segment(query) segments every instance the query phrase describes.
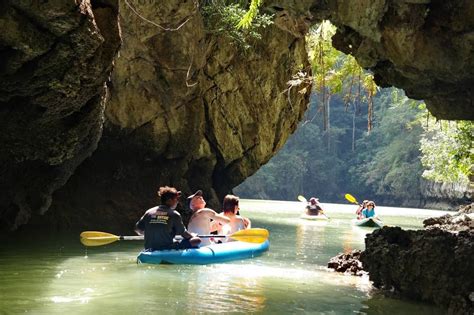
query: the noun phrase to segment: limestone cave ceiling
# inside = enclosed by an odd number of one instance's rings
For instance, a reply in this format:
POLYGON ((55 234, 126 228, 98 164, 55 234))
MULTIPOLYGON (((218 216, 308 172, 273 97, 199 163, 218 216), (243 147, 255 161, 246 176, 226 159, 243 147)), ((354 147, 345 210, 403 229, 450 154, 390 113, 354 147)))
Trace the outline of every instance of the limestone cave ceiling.
POLYGON ((409 97, 425 100, 432 114, 441 119, 474 119, 472 87, 474 82, 474 1, 384 0, 265 1, 263 10, 275 14, 275 23, 263 31, 262 38, 251 52, 243 53, 224 37, 206 32, 202 15, 193 1, 173 0, 157 3, 150 1, 131 1, 136 9, 150 17, 158 24, 173 27, 188 21, 175 31, 165 31, 138 18, 122 1, 112 0, 73 1, 67 0, 52 2, 13 0, 0 2, 0 141, 2 148, 0 155, 0 228, 13 229, 48 212, 52 218, 76 214, 85 217, 122 215, 123 222, 131 221, 138 210, 154 201, 154 190, 158 184, 173 184, 188 192, 201 187, 215 204, 236 185, 252 174, 275 154, 294 130, 307 107, 309 92, 287 91, 286 81, 301 67, 309 69, 304 36, 310 26, 327 18, 339 28, 333 42, 336 48, 354 55, 360 64, 373 72, 379 85, 403 88, 409 97))

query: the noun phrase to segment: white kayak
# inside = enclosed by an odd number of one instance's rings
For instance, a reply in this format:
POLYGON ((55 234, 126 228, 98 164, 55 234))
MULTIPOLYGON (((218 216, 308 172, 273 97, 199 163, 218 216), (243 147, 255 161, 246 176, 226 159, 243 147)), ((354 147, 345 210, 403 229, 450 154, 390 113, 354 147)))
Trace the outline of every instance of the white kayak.
POLYGON ((354 219, 352 220, 352 224, 356 226, 375 227, 380 227, 380 228, 384 226, 383 221, 379 220, 381 219, 371 217, 371 218, 358 219, 354 219))
POLYGON ((323 214, 317 215, 313 215, 303 214, 299 217, 302 219, 309 220, 326 220, 330 219, 325 215, 323 214))

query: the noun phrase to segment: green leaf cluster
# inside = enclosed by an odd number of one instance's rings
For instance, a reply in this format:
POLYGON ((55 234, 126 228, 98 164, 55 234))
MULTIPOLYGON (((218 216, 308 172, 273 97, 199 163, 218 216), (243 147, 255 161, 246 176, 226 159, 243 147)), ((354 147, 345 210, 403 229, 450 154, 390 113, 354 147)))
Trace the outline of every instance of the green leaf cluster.
POLYGON ((311 63, 314 81, 314 89, 320 93, 337 94, 343 97, 345 104, 356 101, 363 102, 367 102, 369 95, 375 95, 377 91, 377 87, 374 81, 372 74, 360 67, 354 57, 343 53, 335 49, 332 45, 332 38, 336 32, 336 27, 328 21, 324 21, 317 25, 313 26, 306 38, 309 59, 311 63))
POLYGON ((469 183, 469 177, 472 176, 474 169, 474 151, 473 147, 474 137, 474 123, 471 121, 437 121, 433 118, 428 118, 426 123, 422 123, 424 132, 420 141, 422 156, 421 161, 426 170, 423 173, 423 177, 438 182, 456 182, 465 184, 469 183))
POLYGON ((402 91, 394 89, 390 91, 385 91, 377 100, 378 105, 375 114, 379 117, 371 133, 365 133, 357 141, 357 151, 353 158, 349 161, 350 165, 351 191, 357 191, 384 199, 391 199, 402 204, 404 200, 411 200, 418 199, 421 193, 421 176, 423 169, 420 161, 419 140, 423 131, 419 124, 411 124, 417 118, 421 110, 417 107, 411 106, 412 101, 407 98, 402 91), (365 187, 362 191, 359 187, 365 187))
MULTIPOLYGON (((239 2, 235 3, 223 0, 216 0, 205 3, 201 10, 204 20, 207 32, 223 36, 231 40, 238 47, 244 50, 251 48, 254 43, 262 38, 262 30, 273 23, 272 15, 252 13, 249 17, 248 12, 244 8, 244 4, 239 2), (240 27, 243 20, 245 25, 240 27)), ((257 10, 258 13, 258 6, 254 9, 251 3, 251 10, 257 10)))
POLYGON ((247 29, 251 27, 252 23, 257 16, 259 9, 263 2, 262 0, 252 0, 250 6, 248 10, 241 19, 237 25, 237 28, 242 28, 247 29))

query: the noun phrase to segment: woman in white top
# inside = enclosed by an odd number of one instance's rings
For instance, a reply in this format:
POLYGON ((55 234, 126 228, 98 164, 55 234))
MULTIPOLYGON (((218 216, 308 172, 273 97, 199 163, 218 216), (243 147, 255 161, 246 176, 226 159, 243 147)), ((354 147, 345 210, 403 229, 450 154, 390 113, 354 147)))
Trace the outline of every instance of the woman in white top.
MULTIPOLYGON (((219 234, 227 235, 232 234, 240 230, 251 228, 251 221, 247 218, 241 216, 237 214, 239 210, 239 197, 232 195, 226 195, 223 202, 223 207, 224 215, 230 219, 230 222, 221 226, 219 234)), ((226 241, 230 241, 227 238, 226 241)))

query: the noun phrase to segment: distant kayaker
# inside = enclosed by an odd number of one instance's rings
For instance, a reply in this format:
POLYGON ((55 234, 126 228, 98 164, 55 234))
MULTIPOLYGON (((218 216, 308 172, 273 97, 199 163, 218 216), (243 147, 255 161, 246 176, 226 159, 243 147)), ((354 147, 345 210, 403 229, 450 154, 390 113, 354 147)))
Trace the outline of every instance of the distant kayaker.
MULTIPOLYGON (((220 225, 226 224, 230 222, 230 219, 224 215, 216 213, 215 211, 209 208, 205 208, 206 204, 204 199, 202 190, 198 190, 192 195, 188 197, 190 207, 193 212, 188 225, 188 229, 191 233, 195 233, 201 235, 208 235, 213 232, 218 231, 220 225)), ((203 238, 200 246, 203 246, 212 244, 212 240, 208 238, 203 238)))
POLYGON ((365 209, 367 204, 370 201, 368 200, 364 200, 359 206, 357 210, 356 209, 357 219, 361 219, 363 218, 362 215, 362 210, 364 210, 365 209))
POLYGON ((375 217, 375 203, 372 201, 368 201, 366 205, 366 208, 362 210, 362 218, 368 218, 375 217))
POLYGON ((180 249, 191 248, 199 245, 201 239, 193 235, 187 231, 184 225, 180 214, 175 209, 178 203, 181 192, 172 187, 165 186, 159 188, 158 195, 161 200, 161 205, 148 209, 137 223, 135 231, 140 235, 145 235, 145 250, 180 249), (184 238, 180 241, 174 241, 175 235, 180 235, 184 238))
POLYGON ((226 195, 223 202, 223 209, 224 215, 230 219, 230 222, 222 226, 219 232, 219 234, 229 235, 241 230, 251 228, 251 222, 248 218, 238 215, 239 209, 239 197, 232 195, 226 195))
POLYGON ((323 212, 323 211, 320 205, 319 200, 318 198, 313 197, 311 198, 310 199, 308 204, 306 207, 306 214, 308 215, 312 215, 316 216, 323 212))

